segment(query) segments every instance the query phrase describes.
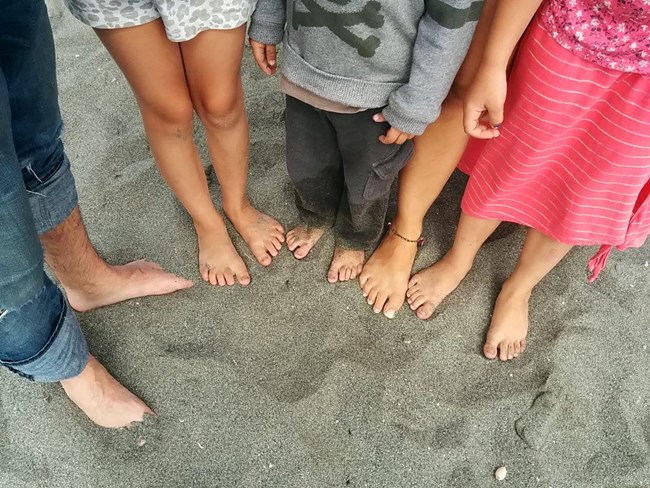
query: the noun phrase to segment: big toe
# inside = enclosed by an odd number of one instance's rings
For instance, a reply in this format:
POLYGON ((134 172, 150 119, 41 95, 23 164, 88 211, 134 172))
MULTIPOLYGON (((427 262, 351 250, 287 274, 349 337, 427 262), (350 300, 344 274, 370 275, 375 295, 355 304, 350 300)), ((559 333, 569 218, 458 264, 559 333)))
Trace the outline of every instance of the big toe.
POLYGON ((430 318, 435 310, 435 308, 433 304, 429 302, 424 303, 424 304, 417 308, 416 315, 419 318, 423 320, 430 318))
POLYGON ((497 356, 497 345, 494 343, 488 340, 484 345, 483 350, 484 355, 486 358, 491 360, 496 358, 497 356))

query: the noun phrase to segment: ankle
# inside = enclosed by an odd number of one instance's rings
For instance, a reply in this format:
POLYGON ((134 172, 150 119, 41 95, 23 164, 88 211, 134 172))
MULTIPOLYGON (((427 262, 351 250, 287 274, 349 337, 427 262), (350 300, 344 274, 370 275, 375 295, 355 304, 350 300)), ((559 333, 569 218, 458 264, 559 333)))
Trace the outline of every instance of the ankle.
POLYGON ((407 237, 411 239, 418 239, 421 237, 423 229, 423 224, 422 220, 416 219, 412 219, 404 218, 398 215, 391 222, 391 226, 398 232, 402 235, 407 237))
POLYGON ((528 302, 531 296, 533 287, 510 276, 503 284, 501 288, 500 294, 505 298, 509 298, 518 299, 523 301, 528 302))
POLYGON ((473 266, 474 262, 475 255, 467 252, 468 251, 460 251, 452 247, 443 257, 440 261, 446 261, 456 269, 458 269, 466 273, 470 271, 473 266))
POLYGON ((224 212, 230 220, 235 220, 244 213, 244 212, 249 209, 253 207, 246 196, 242 196, 244 197, 233 199, 227 199, 222 197, 222 205, 224 212))

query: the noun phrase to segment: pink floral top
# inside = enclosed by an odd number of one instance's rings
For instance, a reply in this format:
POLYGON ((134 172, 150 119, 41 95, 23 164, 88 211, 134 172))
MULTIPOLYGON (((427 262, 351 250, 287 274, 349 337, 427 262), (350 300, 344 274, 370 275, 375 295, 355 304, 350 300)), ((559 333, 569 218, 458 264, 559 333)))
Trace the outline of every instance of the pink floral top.
POLYGON ((548 30, 560 45, 577 55, 589 61, 608 68, 620 71, 650 74, 650 0, 546 0, 541 12, 541 17, 548 30))

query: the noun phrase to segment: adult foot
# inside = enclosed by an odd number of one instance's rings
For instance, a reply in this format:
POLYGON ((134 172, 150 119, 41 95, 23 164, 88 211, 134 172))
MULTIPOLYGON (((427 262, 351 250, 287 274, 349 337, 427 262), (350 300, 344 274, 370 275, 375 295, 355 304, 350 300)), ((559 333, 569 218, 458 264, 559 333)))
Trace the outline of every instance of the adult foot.
POLYGON ((154 295, 163 295, 191 287, 194 283, 165 271, 156 263, 143 260, 139 260, 122 265, 107 265, 104 271, 94 277, 92 281, 85 284, 80 288, 64 287, 71 307, 78 312, 82 312, 135 298, 154 295))
POLYGON ((404 241, 389 232, 364 266, 359 278, 364 297, 368 298, 368 303, 373 306, 374 313, 383 312, 386 317, 392 319, 403 305, 413 264, 417 253, 417 244, 404 241))
POLYGON ((249 284, 251 280, 249 273, 244 262, 232 243, 223 220, 220 217, 207 226, 195 223, 195 227, 197 234, 199 250, 199 271, 203 280, 213 285, 223 286, 238 283, 245 286, 249 284))
POLYGON ((240 210, 230 212, 226 211, 227 216, 243 239, 244 239, 259 263, 264 266, 269 266, 272 262, 273 257, 277 256, 285 239, 284 234, 284 230, 281 224, 271 217, 260 212, 249 204, 245 204, 240 210))
POLYGON ((526 339, 528 327, 528 307, 530 296, 530 291, 513 290, 506 282, 497 298, 483 351, 486 358, 494 359, 498 356, 501 361, 511 360, 523 353, 526 347, 526 339))
POLYGON ((365 252, 362 250, 354 250, 337 247, 336 246, 330 267, 327 274, 327 279, 329 283, 333 283, 353 280, 360 274, 365 260, 365 252))
POLYGON ((91 355, 89 361, 82 373, 75 377, 61 382, 62 387, 69 398, 96 424, 108 428, 118 428, 129 427, 132 423, 142 421, 145 415, 156 415, 145 403, 115 380, 101 364, 91 355))
POLYGON ((411 310, 416 312, 417 317, 424 320, 429 318, 440 304, 450 293, 454 291, 472 267, 461 265, 453 260, 449 255, 445 255, 443 258, 430 267, 414 275, 409 282, 406 296, 411 310))
POLYGON ((309 227, 303 225, 299 225, 287 233, 287 244, 288 248, 292 253, 296 259, 302 259, 307 256, 310 251, 323 235, 325 231, 323 228, 309 227))

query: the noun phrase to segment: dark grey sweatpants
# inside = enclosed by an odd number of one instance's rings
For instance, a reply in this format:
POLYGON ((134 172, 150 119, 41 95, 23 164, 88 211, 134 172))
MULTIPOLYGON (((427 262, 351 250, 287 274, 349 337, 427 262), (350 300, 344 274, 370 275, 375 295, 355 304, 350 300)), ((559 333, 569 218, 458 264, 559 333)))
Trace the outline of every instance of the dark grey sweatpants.
POLYGON ((388 130, 389 124, 373 122, 372 117, 382 109, 368 110, 353 114, 343 114, 323 111, 287 95, 286 100, 286 136, 288 172, 295 186, 297 206, 304 224, 319 227, 334 227, 336 246, 352 249, 370 249, 381 236, 386 216, 391 185, 398 173, 408 163, 413 151, 413 143, 409 141, 402 145, 384 145, 377 138, 388 130))

